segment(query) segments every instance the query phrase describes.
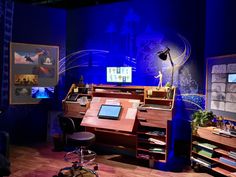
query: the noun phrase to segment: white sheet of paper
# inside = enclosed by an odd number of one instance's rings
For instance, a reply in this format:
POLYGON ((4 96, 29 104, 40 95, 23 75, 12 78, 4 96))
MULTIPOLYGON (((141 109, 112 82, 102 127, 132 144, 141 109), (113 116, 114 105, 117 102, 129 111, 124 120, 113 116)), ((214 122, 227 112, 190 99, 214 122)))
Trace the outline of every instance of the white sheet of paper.
POLYGON ((135 119, 137 113, 137 109, 135 108, 128 108, 125 118, 126 119, 135 119))
POLYGON ((120 105, 120 101, 117 99, 107 99, 105 103, 105 104, 110 105, 120 105))
POLYGON ((92 103, 96 103, 100 102, 100 97, 93 97, 93 98, 91 102, 92 103))
POLYGON ((130 100, 128 101, 132 103, 132 108, 138 108, 140 103, 140 100, 130 100))

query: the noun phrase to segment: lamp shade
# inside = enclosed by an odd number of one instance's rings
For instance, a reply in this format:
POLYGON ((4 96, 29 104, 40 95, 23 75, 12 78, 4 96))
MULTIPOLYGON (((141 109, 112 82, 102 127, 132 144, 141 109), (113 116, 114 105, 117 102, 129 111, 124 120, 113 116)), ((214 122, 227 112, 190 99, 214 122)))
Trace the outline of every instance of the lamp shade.
POLYGON ((166 60, 167 58, 167 53, 165 52, 160 52, 159 55, 158 55, 161 60, 166 60))
POLYGON ((157 53, 160 55, 158 55, 161 60, 166 60, 167 59, 167 55, 170 51, 171 50, 167 47, 165 51, 161 51, 157 53))

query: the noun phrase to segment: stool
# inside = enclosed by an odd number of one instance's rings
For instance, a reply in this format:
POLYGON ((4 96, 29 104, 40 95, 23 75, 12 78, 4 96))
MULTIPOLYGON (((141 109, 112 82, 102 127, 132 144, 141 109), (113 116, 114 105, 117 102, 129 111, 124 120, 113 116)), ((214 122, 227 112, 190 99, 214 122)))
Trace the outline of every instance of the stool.
POLYGON ((58 172, 58 177, 66 177, 64 176, 71 177, 76 177, 83 176, 83 173, 89 173, 93 175, 94 176, 99 177, 95 170, 98 170, 98 164, 94 162, 96 154, 96 153, 92 151, 87 149, 86 147, 92 145, 95 140, 95 136, 93 133, 89 132, 75 132, 75 126, 73 120, 70 118, 59 115, 59 120, 60 126, 63 132, 65 143, 68 145, 75 147, 75 150, 69 152, 64 155, 64 160, 72 163, 72 167, 67 167, 60 169, 59 174, 58 172), (85 167, 93 165, 93 169, 87 168, 85 167))

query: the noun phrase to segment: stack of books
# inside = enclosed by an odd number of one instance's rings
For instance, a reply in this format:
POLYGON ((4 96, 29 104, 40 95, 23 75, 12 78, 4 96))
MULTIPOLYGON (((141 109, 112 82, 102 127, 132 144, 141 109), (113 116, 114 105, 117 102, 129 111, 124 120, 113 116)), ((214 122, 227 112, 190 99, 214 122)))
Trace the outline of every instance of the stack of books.
POLYGON ((148 141, 151 142, 155 144, 162 145, 166 145, 166 142, 153 138, 149 138, 148 141))
POLYGON ((213 163, 205 160, 198 157, 199 158, 193 157, 191 157, 191 161, 193 161, 199 164, 208 168, 212 168, 216 166, 216 163, 213 163))
POLYGON ((228 155, 230 157, 234 159, 236 159, 236 152, 232 151, 230 151, 228 155))
POLYGON ((214 150, 215 148, 216 150, 217 146, 207 143, 202 143, 195 141, 192 143, 196 146, 193 147, 193 150, 197 153, 206 157, 212 158, 215 155, 214 150))
POLYGON ((225 157, 220 157, 219 161, 220 159, 220 162, 222 162, 229 165, 236 167, 236 160, 225 157))
POLYGON ((165 153, 165 149, 161 148, 149 148, 149 152, 154 153, 166 154, 165 153))

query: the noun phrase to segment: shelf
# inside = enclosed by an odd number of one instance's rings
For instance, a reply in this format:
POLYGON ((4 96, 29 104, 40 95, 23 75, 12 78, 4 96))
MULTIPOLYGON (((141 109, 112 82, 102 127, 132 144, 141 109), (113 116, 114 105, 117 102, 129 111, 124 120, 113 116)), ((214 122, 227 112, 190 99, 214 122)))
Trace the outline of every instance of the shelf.
POLYGON ((197 155, 200 156, 201 156, 210 160, 216 162, 220 164, 222 164, 226 166, 236 170, 236 166, 234 166, 224 163, 219 160, 219 158, 215 158, 217 157, 213 158, 209 157, 201 154, 199 154, 196 152, 192 151, 192 153, 197 155))
POLYGON ((154 154, 158 154, 165 155, 167 153, 165 152, 155 152, 151 151, 148 149, 141 148, 137 148, 138 151, 149 152, 147 153, 154 154))
MULTIPOLYGON (((149 133, 149 132, 153 132, 151 131, 138 131, 135 133, 149 136, 158 137, 166 138, 165 137, 167 136, 165 135, 161 135, 149 133)), ((164 131, 164 133, 165 133, 165 132, 164 131)))
POLYGON ((137 140, 139 145, 139 143, 143 143, 153 145, 165 147, 167 145, 165 144, 157 144, 146 139, 140 139, 140 138, 137 140))
POLYGON ((225 150, 221 149, 218 149, 218 148, 214 150, 216 152, 225 156, 229 156, 228 155, 229 152, 225 150))
POLYGON ((228 176, 230 173, 233 173, 225 169, 219 167, 215 167, 210 169, 212 169, 212 170, 221 174, 224 175, 228 176))
MULTIPOLYGON (((157 125, 153 123, 149 122, 140 122, 141 127, 142 126, 151 127, 157 127, 157 125)), ((158 129, 159 128, 166 128, 166 125, 159 125, 158 129)))
POLYGON ((173 99, 159 98, 147 97, 149 98, 145 98, 145 100, 152 100, 165 101, 172 102, 173 100, 173 99))

